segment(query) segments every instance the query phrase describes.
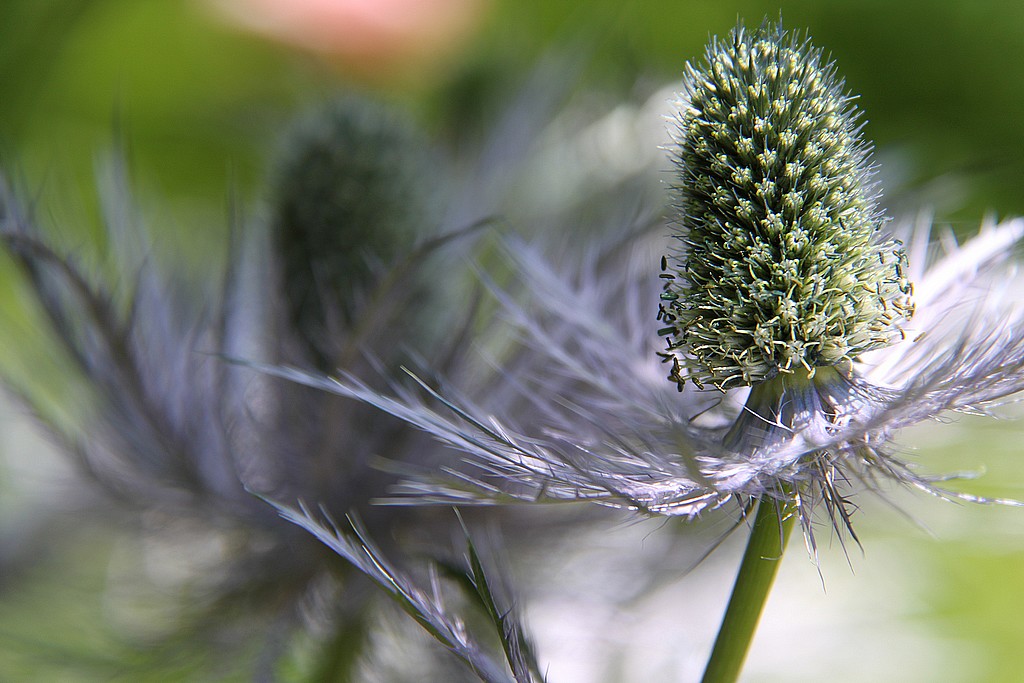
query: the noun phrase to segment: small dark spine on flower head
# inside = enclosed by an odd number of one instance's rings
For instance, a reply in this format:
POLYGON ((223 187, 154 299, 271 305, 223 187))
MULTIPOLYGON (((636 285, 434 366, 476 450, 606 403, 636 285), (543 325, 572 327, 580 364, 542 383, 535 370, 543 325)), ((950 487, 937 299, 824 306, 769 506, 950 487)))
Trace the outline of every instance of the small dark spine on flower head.
POLYGON ((765 24, 753 32, 737 25, 726 41, 713 41, 700 64, 687 64, 684 87, 673 122, 674 199, 680 245, 662 271, 666 280, 659 314, 668 346, 662 358, 673 365, 669 379, 726 389, 753 384, 798 370, 812 376, 817 366, 845 367, 860 354, 900 339, 900 325, 913 313, 909 283, 904 276, 903 246, 882 236, 883 219, 871 181, 870 150, 862 138, 859 116, 834 67, 806 40, 785 32, 780 25, 765 24))

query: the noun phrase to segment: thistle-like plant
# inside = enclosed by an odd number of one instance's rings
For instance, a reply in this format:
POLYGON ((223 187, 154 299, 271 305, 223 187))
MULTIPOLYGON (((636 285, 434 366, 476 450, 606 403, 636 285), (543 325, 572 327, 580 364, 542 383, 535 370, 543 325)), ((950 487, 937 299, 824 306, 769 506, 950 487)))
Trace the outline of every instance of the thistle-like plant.
POLYGON ((899 325, 912 313, 902 245, 882 235, 883 219, 872 194, 868 148, 861 138, 857 114, 832 64, 824 62, 821 52, 777 26, 749 33, 740 27, 724 43, 713 42, 702 65, 688 65, 675 123, 674 183, 680 247, 668 271, 673 278, 666 284, 662 309, 673 381, 712 385, 722 390, 762 384, 783 375, 814 377, 818 368, 847 368, 864 352, 889 345, 903 334, 899 325))
POLYGON ((713 41, 703 62, 689 66, 672 125, 670 154, 675 165, 673 243, 666 246, 639 229, 552 266, 549 248, 511 241, 506 252, 519 275, 515 285, 488 284, 531 353, 526 381, 517 373, 515 385, 546 419, 543 430, 526 430, 511 416, 495 415, 452 387, 435 388, 422 381, 385 395, 350 374, 327 378, 281 368, 275 373, 376 405, 461 450, 470 466, 412 479, 396 492, 423 502, 484 503, 588 500, 650 514, 692 517, 734 501, 744 514, 759 509, 734 596, 707 672, 707 681, 736 677, 791 526, 798 519, 813 553, 815 517, 822 509, 837 530, 853 534, 851 493, 889 480, 951 498, 981 500, 945 490, 895 454, 889 440, 902 428, 950 410, 981 412, 1024 387, 1024 313, 1006 293, 1014 277, 1008 254, 1024 233, 1021 219, 987 226, 963 247, 949 241, 929 250, 930 223, 908 230, 909 255, 885 230, 856 113, 834 69, 809 42, 768 23, 751 32, 739 25, 725 41, 713 41), (661 285, 652 270, 662 252, 661 285), (658 324, 647 314, 661 300, 658 324), (669 364, 668 382, 656 357, 669 364), (658 334, 668 342, 658 351, 658 334))
MULTIPOLYGON (((452 531, 452 515, 369 506, 393 478, 370 465, 382 461, 416 475, 391 492, 404 501, 466 504, 587 500, 644 514, 691 517, 734 504, 742 520, 758 509, 744 562, 708 680, 735 676, 791 526, 799 520, 812 552, 817 518, 823 512, 840 532, 853 532, 850 494, 888 480, 956 498, 895 454, 889 439, 902 427, 951 410, 980 410, 1024 387, 1024 312, 1013 302, 1009 251, 1024 235, 1021 220, 988 227, 963 247, 949 240, 929 250, 930 224, 906 230, 907 252, 888 234, 871 185, 868 154, 849 96, 818 50, 772 25, 753 31, 739 27, 690 68, 672 120, 672 217, 631 222, 617 233, 562 233, 553 242, 586 245, 574 250, 507 237, 500 255, 483 251, 477 268, 500 318, 484 317, 425 283, 423 261, 453 239, 426 226, 422 139, 383 108, 349 100, 307 120, 288 141, 273 191, 267 236, 246 248, 272 247, 258 264, 232 251, 224 289, 210 285, 201 296, 159 268, 117 183, 107 197, 115 282, 96 275, 53 246, 9 195, 2 198, 3 245, 23 273, 55 341, 90 400, 63 408, 80 418, 80 430, 48 424, 61 447, 106 491, 155 524, 141 531, 153 542, 161 525, 188 528, 187 540, 217 536, 233 549, 204 578, 206 616, 230 614, 268 634, 251 672, 271 677, 283 630, 291 634, 310 604, 328 606, 329 618, 307 627, 332 630, 316 678, 356 676, 361 645, 380 616, 363 585, 374 583, 467 666, 462 672, 489 681, 541 679, 510 601, 496 596, 472 542, 464 562, 441 564, 496 627, 503 653, 491 654, 446 596, 436 564, 424 587, 405 566, 389 561, 395 535, 428 538, 452 531), (370 406, 393 414, 464 453, 461 462, 370 406), (364 519, 345 530, 302 504, 339 514, 355 509, 364 519), (245 364, 342 396, 334 397, 252 373, 245 364), (443 342, 422 330, 424 321, 441 319, 453 333, 443 342), (415 368, 411 382, 377 373, 401 363, 415 368), (483 348, 488 364, 477 363, 468 349, 483 348), (135 284, 126 297, 116 282, 135 284)), ((477 182, 458 184, 455 228, 473 221, 504 191, 508 160, 523 154, 526 126, 503 125, 486 164, 469 164, 477 182)), ((596 192, 585 200, 587 215, 612 216, 624 197, 596 192)), ((47 418, 35 395, 26 390, 22 397, 47 418)), ((225 632, 188 625, 200 638, 225 632)), ((585 179, 596 169, 558 169, 585 179)))
MULTIPOLYGON (((425 591, 408 567, 383 559, 396 537, 431 538, 430 551, 442 559, 438 541, 460 531, 455 517, 370 507, 370 499, 384 493, 393 476, 370 464, 376 458, 425 464, 439 459, 441 449, 378 410, 344 399, 324 401, 322 393, 260 376, 224 358, 260 359, 323 371, 330 367, 365 372, 367 348, 377 349, 379 362, 396 363, 404 349, 393 340, 415 332, 419 355, 449 374, 479 366, 466 350, 475 311, 451 310, 441 289, 427 287, 424 274, 443 261, 465 231, 443 231, 431 189, 445 167, 436 162, 423 172, 433 148, 412 124, 389 108, 352 96, 314 111, 287 134, 271 192, 270 225, 239 225, 224 269, 188 283, 153 246, 145 222, 132 204, 124 166, 116 162, 101 195, 110 251, 101 269, 82 266, 83 255, 65 255, 6 184, 0 184, 0 245, 18 271, 41 324, 27 342, 45 347, 62 362, 63 381, 76 389, 58 395, 56 408, 39 382, 19 383, 15 364, 5 366, 4 384, 15 392, 82 474, 83 487, 137 522, 137 537, 190 559, 199 545, 222 548, 176 583, 164 637, 131 642, 145 650, 182 638, 193 657, 212 652, 204 667, 227 666, 262 680, 273 680, 289 648, 305 632, 317 633, 320 656, 308 673, 312 680, 354 680, 371 655, 374 629, 390 614, 367 588, 375 582, 466 665, 463 677, 494 681, 539 679, 511 604, 490 593, 472 543, 467 566, 446 560, 448 571, 493 622, 507 651, 494 653, 442 599, 436 574, 425 591), (335 514, 354 514, 363 520, 350 531, 338 531, 287 507, 307 501, 335 514), (424 330, 429 320, 467 331, 428 347, 424 330), (378 550, 365 534, 386 541, 378 550)), ((457 679, 447 656, 417 662, 420 674, 457 679)))

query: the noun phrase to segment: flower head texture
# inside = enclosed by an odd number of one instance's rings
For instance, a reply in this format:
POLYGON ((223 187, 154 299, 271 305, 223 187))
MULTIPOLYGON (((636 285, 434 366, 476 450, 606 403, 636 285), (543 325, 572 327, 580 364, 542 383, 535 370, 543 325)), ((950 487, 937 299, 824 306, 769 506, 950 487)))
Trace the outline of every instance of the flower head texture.
POLYGON ((688 66, 676 124, 675 181, 681 248, 671 267, 662 310, 673 379, 728 388, 750 385, 801 369, 811 375, 817 367, 847 365, 864 351, 884 346, 900 338, 899 323, 911 313, 903 250, 898 243, 880 237, 882 219, 870 190, 867 147, 860 138, 856 113, 832 65, 823 63, 822 53, 778 27, 766 26, 750 34, 741 26, 725 41, 711 43, 704 64, 688 66))
POLYGON ((738 27, 727 41, 711 44, 704 64, 690 67, 673 125, 674 207, 670 245, 639 224, 616 236, 591 237, 586 254, 552 256, 552 246, 509 241, 505 252, 517 275, 513 283, 487 280, 510 328, 505 335, 528 349, 506 382, 536 408, 543 421, 528 430, 514 416, 495 414, 449 384, 416 383, 384 395, 350 374, 327 378, 281 369, 277 373, 376 405, 463 452, 463 464, 441 475, 424 473, 397 490, 406 501, 482 503, 588 500, 651 514, 693 517, 732 501, 742 507, 765 496, 792 500, 810 543, 818 510, 837 528, 852 531, 850 494, 890 481, 945 496, 978 500, 942 489, 890 443, 900 429, 948 411, 981 411, 1024 388, 1024 310, 1013 296, 1016 272, 1011 249, 1024 235, 1024 220, 988 225, 962 246, 948 236, 931 246, 936 231, 927 219, 901 230, 909 250, 886 234, 869 179, 866 145, 834 69, 809 44, 768 25, 752 33, 738 27), (668 382, 662 361, 672 364, 668 382))

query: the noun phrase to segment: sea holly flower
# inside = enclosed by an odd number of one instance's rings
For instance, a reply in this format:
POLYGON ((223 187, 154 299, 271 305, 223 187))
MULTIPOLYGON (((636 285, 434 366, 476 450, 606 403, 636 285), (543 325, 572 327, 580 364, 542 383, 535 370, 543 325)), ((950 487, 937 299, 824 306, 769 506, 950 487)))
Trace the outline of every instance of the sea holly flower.
POLYGON ((301 363, 314 358, 317 367, 326 370, 342 363, 345 343, 382 272, 439 225, 443 200, 438 198, 443 158, 424 138, 423 132, 393 108, 352 95, 340 97, 299 119, 281 143, 273 175, 271 234, 272 250, 278 257, 282 309, 287 313, 277 334, 286 337, 284 355, 295 355, 301 363))
MULTIPOLYGON (((9 353, 44 347, 62 367, 61 382, 82 389, 56 397, 57 416, 46 410, 45 362, 25 362, 29 380, 5 364, 0 375, 83 473, 75 489, 139 522, 123 535, 162 556, 155 565, 172 556, 187 564, 159 589, 174 614, 161 619, 162 635, 187 637, 187 648, 205 663, 267 679, 310 634, 317 652, 305 658, 313 678, 357 678, 372 665, 375 675, 401 679, 518 681, 542 679, 502 576, 484 561, 467 537, 464 560, 451 557, 446 538, 461 535, 452 513, 372 506, 396 477, 379 463, 426 467, 447 461, 448 449, 369 406, 256 374, 244 366, 256 362, 376 377, 374 390, 387 388, 374 371, 414 359, 442 376, 469 383, 487 409, 533 423, 536 407, 496 376, 510 371, 483 363, 475 348, 510 349, 505 327, 492 324, 493 306, 452 305, 473 283, 463 250, 475 249, 500 205, 546 214, 577 215, 581 206, 608 216, 637 195, 636 166, 601 174, 600 189, 554 208, 516 181, 535 177, 539 153, 578 160, 550 141, 592 152, 587 136, 564 138, 561 101, 570 77, 547 70, 531 80, 483 139, 460 147, 461 169, 396 110, 351 94, 311 113, 283 137, 261 220, 236 225, 228 257, 203 276, 155 249, 146 222, 132 204, 123 166, 100 190, 110 250, 93 269, 83 253, 69 254, 25 206, 0 178, 0 247, 42 317, 9 353), (380 610, 374 583, 468 668, 435 648, 438 657, 391 642, 392 611, 380 610), (330 522, 351 513, 351 524, 330 522)), ((509 555, 538 542, 536 526, 527 533, 506 523, 501 544, 509 555)), ((646 118, 625 105, 594 124, 606 129, 646 118)), ((592 163, 575 165, 562 179, 578 184, 597 172, 592 163)), ((557 537, 566 527, 547 518, 543 531, 557 537)), ((154 604, 157 596, 138 590, 139 599, 154 604)))
POLYGON ((702 65, 691 66, 673 118, 676 209, 670 246, 637 225, 626 236, 594 237, 585 253, 551 258, 551 247, 509 239, 505 253, 518 277, 513 285, 488 282, 515 337, 529 349, 510 383, 545 416, 544 429, 526 431, 510 416, 494 414, 454 388, 419 382, 386 395, 350 374, 329 378, 280 367, 271 371, 379 406, 464 452, 466 464, 440 479, 429 474, 411 479, 396 492, 428 502, 478 503, 589 500, 651 514, 691 517, 733 501, 743 508, 763 497, 790 499, 811 542, 813 515, 820 503, 837 526, 849 529, 848 493, 887 479, 953 497, 895 454, 888 442, 900 429, 947 411, 982 411, 1024 387, 1024 313, 1011 296, 1012 248, 1024 234, 1024 220, 988 225, 962 246, 948 236, 931 247, 931 221, 904 230, 909 249, 886 234, 870 181, 867 149, 851 105, 832 67, 807 43, 767 24, 753 33, 739 26, 727 41, 713 42, 702 65), (661 300, 659 322, 646 313, 661 300), (659 352, 658 332, 668 341, 659 352))
MULTIPOLYGON (((387 106, 350 96, 315 110, 286 135, 272 186, 268 226, 252 223, 239 230, 223 268, 188 280, 154 249, 140 211, 131 202, 126 168, 116 161, 100 189, 111 249, 101 268, 89 268, 62 250, 0 177, 0 250, 19 276, 40 323, 12 354, 40 345, 56 359, 66 391, 53 400, 37 377, 49 368, 28 362, 31 382, 19 382, 17 362, 0 367, 1 378, 82 474, 77 487, 138 523, 124 535, 155 552, 182 559, 172 582, 139 599, 172 606, 160 625, 168 642, 178 638, 203 663, 264 679, 272 678, 294 642, 314 633, 318 678, 357 678, 366 661, 394 665, 398 658, 373 643, 372 630, 390 617, 366 582, 376 583, 484 681, 527 680, 531 656, 511 605, 490 593, 474 551, 472 567, 449 566, 515 651, 497 652, 466 629, 460 611, 444 606, 438 582, 420 590, 420 576, 384 558, 394 552, 394 536, 440 539, 459 529, 455 517, 371 507, 370 498, 384 494, 393 476, 368 464, 378 456, 421 463, 443 459, 442 448, 365 405, 324 396, 299 385, 260 377, 224 358, 264 359, 324 370, 332 366, 367 372, 363 348, 389 349, 382 362, 393 362, 402 349, 391 341, 404 330, 416 333, 419 353, 449 373, 469 372, 480 364, 462 349, 474 336, 443 341, 425 331, 427 319, 457 329, 477 319, 472 310, 446 314, 446 292, 427 286, 429 272, 470 242, 465 230, 443 230, 433 188, 446 171, 422 132, 387 106), (301 502, 363 519, 346 531, 289 507, 301 502), (370 533, 389 542, 381 548, 367 540, 370 533)), ((454 661, 442 653, 416 658, 417 675, 455 681, 454 661)))
POLYGON ((508 379, 546 420, 542 429, 525 430, 510 416, 494 415, 452 387, 414 386, 383 395, 349 373, 330 379, 281 367, 268 371, 376 405, 464 452, 464 463, 442 476, 414 478, 397 492, 427 502, 479 503, 587 500, 653 514, 693 517, 731 501, 758 512, 734 593, 704 680, 735 679, 793 522, 798 519, 813 552, 815 512, 823 508, 834 528, 852 533, 850 493, 889 480, 947 497, 982 500, 944 490, 897 455, 888 442, 900 429, 950 410, 981 411, 1024 388, 1024 313, 1011 294, 1016 271, 1008 254, 1024 234, 1021 219, 986 227, 963 247, 948 239, 930 251, 931 224, 923 223, 909 231, 910 254, 885 231, 856 111, 834 69, 810 43, 767 23, 753 32, 739 25, 725 41, 713 41, 702 63, 688 66, 673 125, 673 238, 657 284, 650 250, 638 268, 635 256, 651 246, 635 236, 591 247, 585 257, 552 263, 540 247, 510 241, 506 253, 519 277, 513 286, 487 281, 526 350, 508 379), (660 298, 658 330, 644 313, 660 298), (653 342, 660 334, 667 344, 657 355, 653 342), (656 357, 669 366, 667 383, 656 357))
MULTIPOLYGON (((702 63, 688 65, 675 121, 672 157, 676 170, 673 187, 678 245, 662 276, 666 281, 659 315, 668 344, 662 358, 671 364, 670 378, 681 388, 688 379, 701 389, 707 383, 724 392, 734 387, 751 387, 746 404, 721 442, 730 452, 765 454, 774 466, 791 466, 785 447, 793 435, 826 442, 843 422, 855 421, 882 398, 861 380, 853 363, 866 351, 885 347, 906 336, 902 328, 914 311, 903 246, 882 234, 883 222, 870 179, 869 151, 860 134, 858 115, 833 65, 825 62, 820 51, 778 26, 765 25, 752 33, 739 25, 724 43, 713 40, 702 63)), ((825 460, 817 482, 827 481, 831 465, 825 460)), ((822 491, 825 500, 841 501, 833 491, 822 491)), ((849 526, 841 504, 837 510, 849 526)))
POLYGON ((689 65, 675 121, 673 161, 677 167, 673 185, 680 245, 670 267, 662 311, 674 381, 713 385, 720 389, 757 385, 787 374, 791 383, 802 369, 812 383, 817 369, 849 366, 862 352, 889 345, 903 335, 899 324, 912 313, 902 245, 882 236, 883 219, 872 193, 867 147, 860 137, 856 112, 831 64, 824 63, 820 51, 772 26, 749 34, 740 26, 725 43, 712 42, 703 65, 689 65))

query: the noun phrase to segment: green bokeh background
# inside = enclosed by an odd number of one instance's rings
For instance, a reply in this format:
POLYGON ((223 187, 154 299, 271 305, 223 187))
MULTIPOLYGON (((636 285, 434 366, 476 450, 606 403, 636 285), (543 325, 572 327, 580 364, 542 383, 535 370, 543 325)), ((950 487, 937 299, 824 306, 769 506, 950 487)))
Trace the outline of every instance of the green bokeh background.
MULTIPOLYGON (((965 235, 987 214, 1021 215, 1024 204, 1024 4, 993 0, 967 2, 798 1, 785 3, 643 0, 634 3, 534 0, 496 0, 480 31, 446 70, 425 83, 377 86, 386 97, 402 101, 439 127, 486 118, 495 93, 514 89, 540 56, 559 46, 585 50, 591 56, 580 82, 629 97, 679 77, 685 59, 697 57, 711 34, 725 34, 740 16, 750 22, 781 16, 788 27, 808 30, 816 43, 830 51, 867 116, 866 135, 876 143, 888 207, 895 216, 927 206, 965 235)), ((275 133, 305 103, 354 84, 342 71, 308 55, 230 30, 187 0, 4 0, 0 5, 0 163, 38 196, 49 217, 86 239, 98 236, 93 193, 96 159, 117 140, 125 141, 143 197, 159 197, 163 235, 197 255, 222 249, 230 195, 258 201, 275 133)), ((897 586, 915 590, 915 609, 876 617, 926 641, 921 651, 952 662, 941 681, 1024 681, 1020 648, 1024 635, 1024 511, 1005 508, 958 506, 896 494, 897 501, 934 534, 924 532, 898 512, 865 496, 860 526, 865 552, 851 548, 852 574, 839 548, 823 549, 824 586, 795 547, 767 616, 794 625, 791 654, 754 649, 751 680, 769 680, 771 657, 816 663, 825 670, 781 670, 772 680, 859 680, 866 669, 832 652, 809 651, 798 632, 801 614, 786 612, 790 591, 805 591, 827 616, 824 627, 842 633, 851 620, 871 626, 872 615, 839 611, 863 595, 897 586), (970 653, 961 661, 949 652, 970 653)), ((116 655, 95 625, 102 616, 103 559, 110 537, 91 528, 52 564, 0 587, 0 680, 52 680, 61 667, 39 670, 5 651, 25 642, 47 642, 96 653, 95 672, 71 664, 61 680, 112 680, 105 660, 116 655)), ((957 486, 979 494, 1024 498, 1021 423, 971 420, 918 427, 903 440, 929 471, 986 469, 984 477, 957 486)), ((890 680, 927 680, 910 674, 915 663, 898 637, 889 643, 846 642, 862 659, 886 663, 890 680)), ((175 674, 182 680, 220 680, 187 669, 187 658, 175 674)), ((18 515, 10 499, 0 509, 18 515)))
MULTIPOLYGON (((905 3, 851 2, 722 3, 649 0, 633 3, 496 1, 484 27, 449 70, 433 81, 391 89, 389 94, 435 110, 454 106, 453 97, 490 88, 507 90, 552 45, 585 45, 592 58, 585 81, 628 90, 641 77, 667 80, 679 75, 684 60, 698 55, 710 35, 725 33, 740 16, 751 22, 781 16, 789 27, 805 29, 834 56, 867 117, 867 133, 884 155, 901 154, 899 191, 932 188, 944 214, 969 223, 988 210, 1003 215, 1021 212, 1020 186, 1024 177, 1024 128, 1017 124, 1024 113, 1024 7, 1006 1, 905 3), (951 181, 959 191, 949 197, 951 181)), ((198 10, 199 0, 9 0, 0 6, 0 83, 0 137, 5 155, 24 166, 33 180, 55 174, 88 185, 96 150, 109 146, 115 128, 128 135, 144 175, 151 176, 167 196, 179 201, 221 203, 228 186, 250 188, 259 179, 268 139, 302 101, 331 91, 344 82, 344 75, 309 56, 231 31, 198 10)))

